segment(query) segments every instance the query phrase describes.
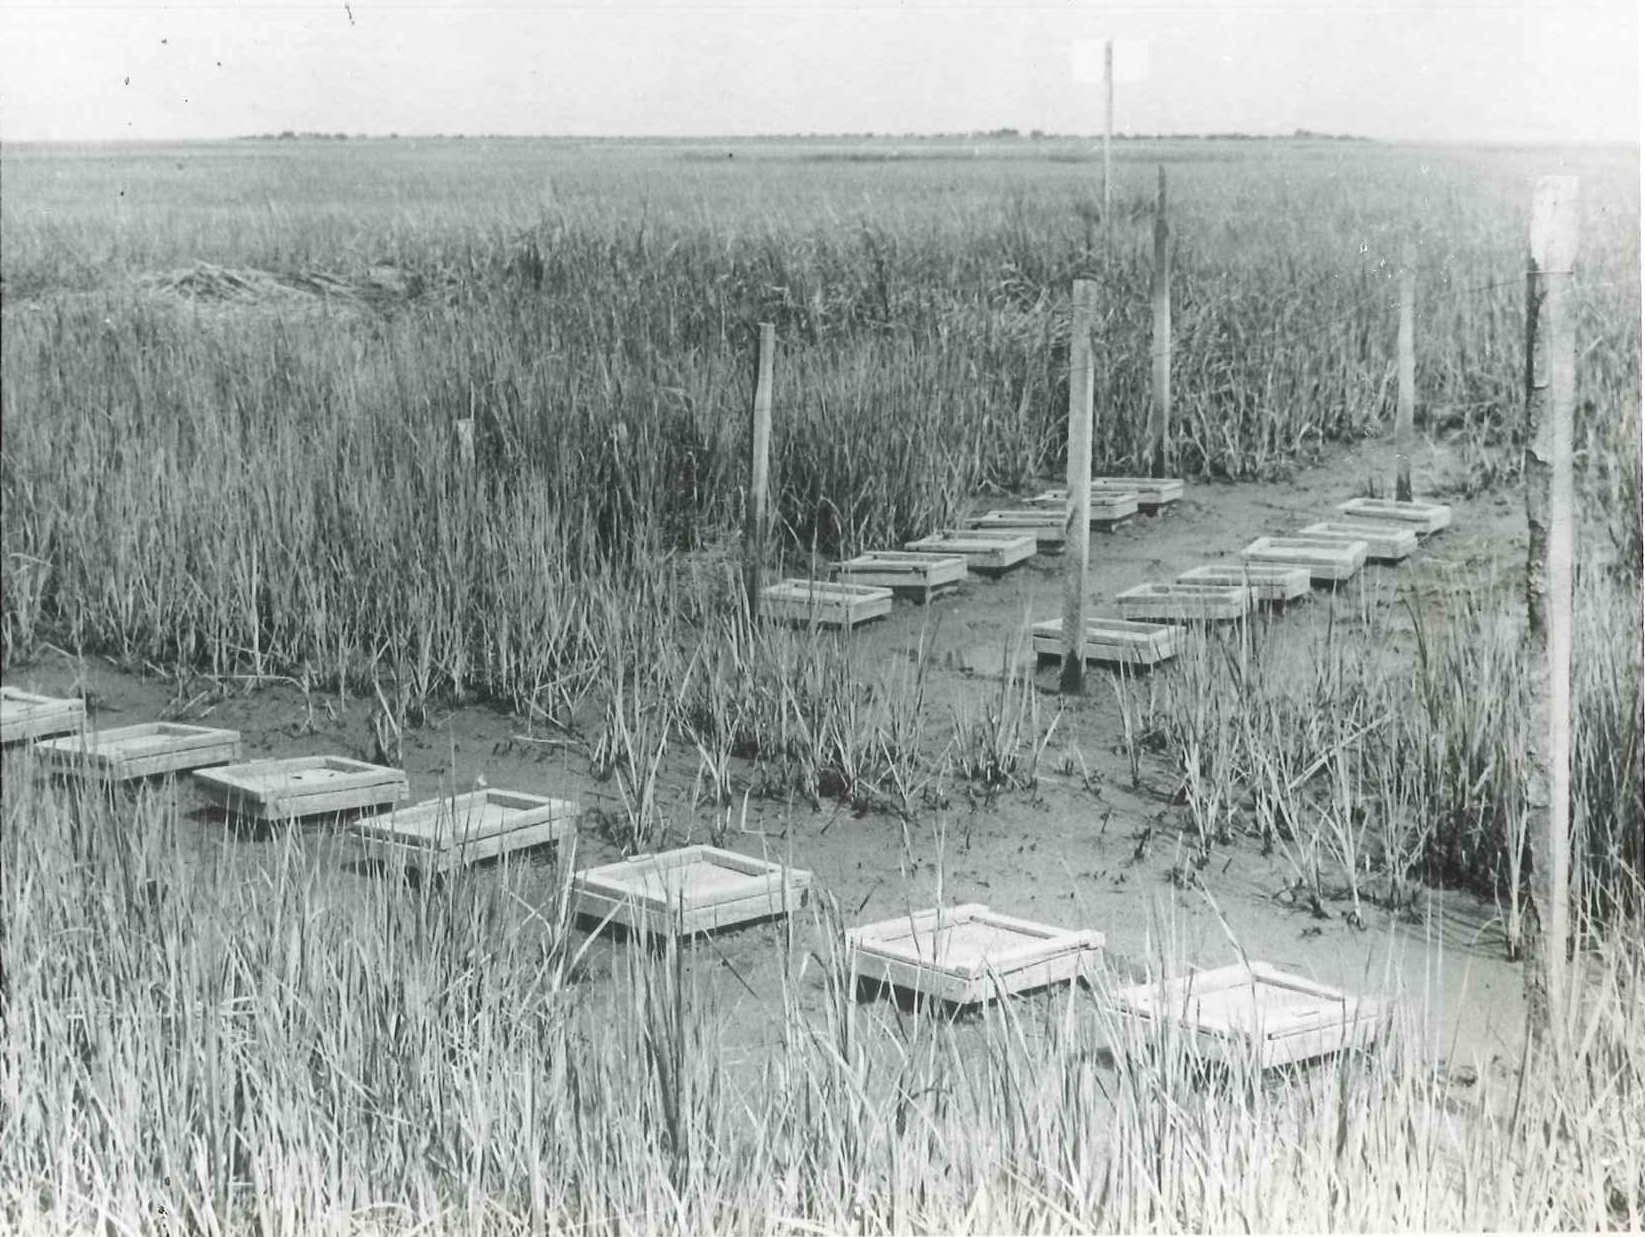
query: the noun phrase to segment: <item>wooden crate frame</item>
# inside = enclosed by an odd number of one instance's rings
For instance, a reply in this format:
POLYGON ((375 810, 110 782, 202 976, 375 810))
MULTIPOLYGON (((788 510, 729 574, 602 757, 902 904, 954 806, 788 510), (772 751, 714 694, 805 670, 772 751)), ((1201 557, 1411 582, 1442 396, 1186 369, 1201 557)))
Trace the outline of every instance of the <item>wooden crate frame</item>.
POLYGON ((1339 539, 1347 541, 1363 541, 1367 548, 1367 558, 1374 561, 1395 562, 1404 560, 1416 551, 1418 544, 1417 532, 1409 525, 1383 521, 1320 521, 1299 531, 1301 536, 1339 539))
MULTIPOLYGON (((1151 667, 1176 656, 1180 648, 1182 629, 1171 624, 1147 623, 1121 618, 1097 616, 1086 619, 1085 661, 1143 667, 1151 667)), ((1031 629, 1032 645, 1039 659, 1059 659, 1063 656, 1061 619, 1053 619, 1034 624, 1031 629)))
POLYGON ((52 771, 114 783, 164 775, 238 761, 242 755, 240 732, 167 721, 159 721, 91 731, 39 741, 35 752, 52 771))
POLYGON ((1155 510, 1175 503, 1181 500, 1185 491, 1184 481, 1176 478, 1152 478, 1122 476, 1118 477, 1095 477, 1090 481, 1094 495, 1099 487, 1133 492, 1137 494, 1139 507, 1145 510, 1155 510))
POLYGON ((462 795, 432 799, 355 821, 352 827, 372 856, 399 860, 420 870, 442 872, 512 852, 552 844, 563 854, 566 844, 575 840, 581 809, 578 803, 491 787, 462 795))
POLYGON ((404 771, 333 755, 315 756, 262 760, 206 770, 195 770, 193 775, 210 798, 231 813, 268 821, 283 821, 391 804, 407 797, 409 790, 404 771), (319 772, 339 775, 313 784, 313 788, 300 782, 305 774, 319 772))
POLYGON ((760 613, 762 617, 804 626, 812 625, 848 629, 891 612, 893 594, 891 589, 795 578, 791 578, 766 587, 760 591, 760 613))
POLYGON ((968 570, 983 574, 1000 574, 1032 558, 1036 551, 1037 541, 1031 534, 1012 532, 1008 530, 944 530, 904 544, 903 550, 914 553, 945 556, 960 555, 966 559, 968 570))
POLYGON ((601 922, 619 925, 631 931, 661 936, 692 935, 785 915, 808 901, 811 872, 701 844, 632 858, 575 872, 570 883, 574 914, 601 922), (701 865, 731 873, 731 880, 715 888, 692 890, 669 877, 701 865))
POLYGON ((1112 995, 1121 1013, 1147 1028, 1168 1021, 1189 1034, 1203 1057, 1227 1065, 1254 1060, 1261 1070, 1368 1044, 1375 1036, 1391 1006, 1387 1000, 1354 995, 1257 961, 1119 989, 1112 995), (1257 996, 1259 989, 1274 993, 1269 1010, 1257 996))
POLYGON ((872 587, 889 588, 895 595, 924 603, 939 594, 955 590, 968 576, 967 559, 961 554, 940 555, 901 550, 869 552, 832 566, 832 575, 836 581, 872 587))
POLYGON ((18 687, 0 687, 0 744, 9 744, 79 730, 85 723, 85 702, 76 698, 58 698, 25 691, 18 687))
POLYGON ((1254 562, 1226 566, 1206 565, 1193 568, 1180 574, 1176 580, 1187 583, 1242 584, 1247 587, 1256 601, 1271 604, 1283 604, 1309 595, 1313 579, 1307 567, 1254 562))
POLYGON ((1297 536, 1264 536, 1250 543, 1242 551, 1242 561, 1308 567, 1313 581, 1339 583, 1352 578, 1363 567, 1369 550, 1364 542, 1325 538, 1297 536))
POLYGON ((964 904, 949 908, 934 908, 847 930, 848 957, 859 979, 877 982, 956 1005, 969 1005, 1073 980, 1082 973, 1089 977, 1099 963, 1105 937, 1097 931, 1067 929, 993 912, 983 904, 964 904), (959 932, 974 928, 1021 937, 1021 943, 996 950, 985 946, 963 958, 946 958, 959 932))
POLYGON ((1005 509, 990 511, 970 518, 966 521, 969 528, 987 531, 992 530, 1020 531, 1032 535, 1036 544, 1036 552, 1043 554, 1061 553, 1066 544, 1066 531, 1063 515, 1031 509, 1005 509))
POLYGON ((1346 519, 1397 522, 1412 525, 1420 536, 1432 535, 1449 528, 1452 518, 1452 509, 1449 505, 1419 501, 1401 501, 1390 499, 1359 497, 1339 504, 1337 509, 1346 519))
POLYGON ((1172 582, 1168 583, 1146 583, 1121 592, 1115 599, 1124 617, 1136 621, 1183 622, 1224 622, 1237 620, 1248 615, 1255 603, 1250 591, 1244 584, 1221 584, 1172 582))
MULTIPOLYGON (((1089 502, 1088 524, 1092 529, 1108 532, 1130 522, 1139 509, 1139 495, 1131 491, 1098 491, 1093 489, 1089 502)), ((1067 489, 1052 489, 1045 492, 1028 501, 1033 508, 1066 514, 1067 489)))

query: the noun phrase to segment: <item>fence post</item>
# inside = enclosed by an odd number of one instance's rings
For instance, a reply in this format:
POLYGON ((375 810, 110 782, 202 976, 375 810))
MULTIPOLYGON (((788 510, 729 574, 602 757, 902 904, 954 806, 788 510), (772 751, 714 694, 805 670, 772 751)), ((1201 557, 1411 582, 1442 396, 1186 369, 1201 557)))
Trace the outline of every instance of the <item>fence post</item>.
POLYGON ((1078 278, 1074 282, 1070 340, 1069 417, 1067 456, 1067 498, 1065 506, 1065 534, 1066 554, 1064 587, 1062 691, 1074 694, 1083 691, 1089 564, 1091 463, 1094 402, 1094 365, 1091 339, 1096 319, 1097 282, 1078 278))
POLYGON ((1104 44, 1104 77, 1106 98, 1103 155, 1103 218, 1105 230, 1105 253, 1110 262, 1113 257, 1112 167, 1111 152, 1113 129, 1114 101, 1113 41, 1110 37, 1104 44))
POLYGON ((1395 497, 1397 501, 1408 502, 1412 500, 1411 467, 1415 390, 1414 353, 1415 245, 1407 239, 1403 247, 1400 277, 1400 303, 1398 333, 1398 402, 1396 422, 1396 478, 1395 497))
POLYGON ((775 336, 773 323, 760 323, 757 350, 756 377, 751 410, 751 439, 749 485, 745 522, 744 572, 750 615, 757 617, 768 526, 768 479, 772 408, 772 395, 775 336))
POLYGON ((1171 345, 1170 282, 1167 211, 1167 190, 1165 168, 1160 164, 1158 171, 1158 185, 1154 234, 1153 307, 1152 359, 1153 363, 1153 417, 1149 435, 1152 449, 1152 475, 1157 478, 1166 476, 1170 458, 1170 351, 1171 345))
POLYGON ((1525 982, 1533 1033, 1548 1036, 1556 1052, 1563 1048, 1570 874, 1570 685, 1573 532, 1572 441, 1575 382, 1574 322, 1569 303, 1570 272, 1577 252, 1579 183, 1576 177, 1558 176, 1541 179, 1534 195, 1527 285, 1525 470, 1529 546, 1526 577, 1527 631, 1533 686, 1533 748, 1526 805, 1533 833, 1532 899, 1538 922, 1526 933, 1525 982))

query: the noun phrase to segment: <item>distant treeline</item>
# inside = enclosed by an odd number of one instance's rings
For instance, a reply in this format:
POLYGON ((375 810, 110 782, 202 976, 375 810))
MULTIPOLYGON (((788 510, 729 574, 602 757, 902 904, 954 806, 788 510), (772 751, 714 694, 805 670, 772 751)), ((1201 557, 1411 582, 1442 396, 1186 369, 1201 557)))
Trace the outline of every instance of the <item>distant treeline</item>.
MULTIPOLYGON (((649 137, 641 135, 586 135, 575 140, 623 140, 691 142, 708 141, 771 142, 892 139, 900 141, 1061 140, 1088 140, 1095 135, 1054 133, 1035 128, 1025 133, 1015 128, 1008 127, 985 131, 962 131, 938 133, 845 132, 832 134, 810 133, 759 135, 704 135, 697 137, 649 137)), ((1299 128, 1288 134, 1256 134, 1240 132, 1184 133, 1114 133, 1117 141, 1169 141, 1232 140, 1242 141, 1311 140, 1366 142, 1373 140, 1362 135, 1325 133, 1299 128)), ((286 130, 276 133, 246 135, 241 141, 284 141, 305 140, 338 141, 398 140, 400 133, 377 134, 286 130)), ((562 135, 447 134, 407 135, 437 140, 533 140, 538 137, 566 137, 562 135)))

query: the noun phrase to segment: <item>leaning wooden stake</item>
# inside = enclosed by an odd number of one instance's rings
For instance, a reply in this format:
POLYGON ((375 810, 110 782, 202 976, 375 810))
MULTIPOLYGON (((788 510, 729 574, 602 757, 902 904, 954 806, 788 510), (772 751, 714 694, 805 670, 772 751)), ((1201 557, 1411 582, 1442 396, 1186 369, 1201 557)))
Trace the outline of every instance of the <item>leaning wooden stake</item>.
POLYGON ((751 444, 749 489, 746 513, 745 542, 745 586, 751 616, 757 616, 768 522, 767 501, 770 440, 771 435, 773 362, 775 343, 774 324, 762 322, 759 326, 756 381, 751 412, 751 444))
POLYGON ((1153 307, 1152 359, 1153 363, 1153 416, 1150 434, 1152 453, 1152 475, 1157 478, 1166 477, 1170 454, 1170 339, 1171 333, 1166 175, 1162 164, 1158 170, 1158 186, 1154 236, 1153 307))
POLYGON ((1404 245, 1400 278, 1400 305, 1398 335, 1399 370, 1398 375, 1398 403, 1396 423, 1396 476, 1395 499, 1404 502, 1412 501, 1411 466, 1415 390, 1414 357, 1415 248, 1408 240, 1404 245))
POLYGON ((1112 167, 1111 154, 1113 127, 1114 105, 1113 39, 1108 39, 1104 46, 1104 77, 1106 98, 1103 155, 1103 217, 1105 232, 1105 254, 1110 261, 1113 256, 1112 167))
POLYGON ((1064 586, 1062 691, 1076 694, 1083 690, 1089 564, 1090 506, 1094 368, 1091 340, 1096 318, 1097 282, 1078 278, 1074 282, 1070 344, 1069 421, 1067 456, 1067 497, 1065 521, 1065 581, 1064 586))
POLYGON ((1570 275, 1578 245, 1578 182, 1575 177, 1544 177, 1535 190, 1527 287, 1526 505, 1530 545, 1527 564, 1528 643, 1533 677, 1533 757, 1530 762, 1527 804, 1533 836, 1533 904, 1540 921, 1526 933, 1526 993, 1534 1032, 1549 1034, 1556 1051, 1563 1045, 1570 872, 1570 687, 1572 559, 1572 438, 1575 380, 1574 322, 1569 302, 1570 275))

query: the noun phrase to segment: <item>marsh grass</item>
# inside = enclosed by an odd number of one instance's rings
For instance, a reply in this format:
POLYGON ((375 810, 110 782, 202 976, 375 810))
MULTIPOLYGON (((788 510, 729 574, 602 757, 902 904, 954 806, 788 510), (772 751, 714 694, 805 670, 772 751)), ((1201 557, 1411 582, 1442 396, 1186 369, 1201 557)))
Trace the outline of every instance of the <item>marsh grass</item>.
MULTIPOLYGON (((163 788, 115 803, 33 779, 27 758, 8 757, 4 811, 6 1017, 0 1028, 0 1214, 8 1227, 34 1232, 409 1232, 432 1225, 446 1231, 1135 1231, 1159 1229, 1596 1228, 1645 1222, 1645 1069, 1640 934, 1621 930, 1582 960, 1584 998, 1571 1017, 1581 1065, 1530 1054, 1510 1076, 1484 1071, 1470 1086, 1434 1069, 1422 1027, 1428 994, 1414 993, 1373 1050, 1260 1076, 1240 1059, 1215 1069, 1173 1024, 1122 1020, 1107 1001, 1108 980, 966 1014, 862 1000, 843 945, 843 919, 828 900, 767 936, 780 986, 765 1050, 749 1056, 749 1019, 721 1010, 706 980, 704 946, 619 947, 598 975, 566 916, 562 878, 508 865, 420 886, 337 868, 343 852, 316 836, 261 845, 192 839, 163 788)), ((1151 974, 1179 971, 1178 945, 1162 926, 1147 959, 1151 974)))

